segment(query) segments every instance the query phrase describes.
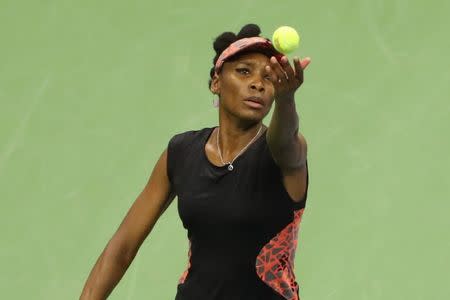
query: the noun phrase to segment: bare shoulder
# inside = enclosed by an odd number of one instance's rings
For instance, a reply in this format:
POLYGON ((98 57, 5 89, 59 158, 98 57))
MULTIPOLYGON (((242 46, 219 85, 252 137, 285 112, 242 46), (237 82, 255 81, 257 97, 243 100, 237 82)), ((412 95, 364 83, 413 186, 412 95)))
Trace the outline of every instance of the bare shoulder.
POLYGON ((156 163, 146 184, 130 208, 116 232, 114 238, 122 249, 126 252, 128 257, 133 257, 142 243, 151 231, 157 221, 175 197, 167 173, 167 149, 165 149, 156 163))
POLYGON ((168 156, 166 148, 160 156, 152 171, 147 183, 144 188, 141 194, 149 203, 152 203, 161 214, 174 198, 175 194, 173 190, 168 176, 167 163, 168 156))

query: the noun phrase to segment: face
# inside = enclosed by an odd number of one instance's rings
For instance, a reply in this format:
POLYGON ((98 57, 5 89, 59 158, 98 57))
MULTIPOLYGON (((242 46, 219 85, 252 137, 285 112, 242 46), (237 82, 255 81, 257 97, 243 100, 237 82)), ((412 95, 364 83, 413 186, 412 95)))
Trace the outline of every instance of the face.
POLYGON ((271 108, 274 98, 274 88, 268 73, 265 68, 269 63, 269 57, 259 53, 251 53, 240 56, 238 59, 224 63, 221 73, 213 78, 211 86, 212 92, 219 95, 220 98, 221 110, 243 120, 254 121, 259 122, 267 115, 271 108))

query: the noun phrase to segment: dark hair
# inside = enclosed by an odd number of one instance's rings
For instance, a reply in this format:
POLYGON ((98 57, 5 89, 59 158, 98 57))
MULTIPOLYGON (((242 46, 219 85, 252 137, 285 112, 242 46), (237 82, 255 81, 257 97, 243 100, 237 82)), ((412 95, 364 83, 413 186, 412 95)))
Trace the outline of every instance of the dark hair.
MULTIPOLYGON (((213 66, 210 71, 210 78, 208 82, 208 87, 210 88, 212 82, 212 78, 215 72, 215 68, 214 67, 220 55, 229 45, 238 40, 244 38, 253 37, 257 37, 261 32, 260 27, 255 24, 248 24, 243 26, 237 35, 232 32, 224 32, 215 38, 213 45, 214 51, 215 49, 216 54, 213 60, 213 66)), ((245 54, 244 52, 240 52, 238 56, 245 54)))

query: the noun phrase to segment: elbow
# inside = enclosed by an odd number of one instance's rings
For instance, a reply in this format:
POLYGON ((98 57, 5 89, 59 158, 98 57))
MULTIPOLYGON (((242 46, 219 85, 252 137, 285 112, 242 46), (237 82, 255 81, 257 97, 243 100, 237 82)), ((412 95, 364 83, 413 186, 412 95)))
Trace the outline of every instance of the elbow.
POLYGON ((306 165, 306 159, 302 158, 298 158, 294 157, 295 158, 285 157, 287 156, 280 158, 273 157, 275 162, 282 171, 289 173, 289 171, 293 171, 303 169, 306 165))
POLYGON ((269 146, 272 156, 277 165, 283 170, 297 170, 302 168, 306 165, 307 149, 307 145, 305 140, 302 136, 292 142, 281 147, 274 148, 269 146))

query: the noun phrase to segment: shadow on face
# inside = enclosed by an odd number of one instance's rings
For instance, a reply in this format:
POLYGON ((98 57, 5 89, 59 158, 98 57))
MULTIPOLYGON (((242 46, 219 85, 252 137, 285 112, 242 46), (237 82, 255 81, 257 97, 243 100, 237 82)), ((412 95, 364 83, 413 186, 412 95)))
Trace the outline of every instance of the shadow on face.
POLYGON ((256 121, 264 118, 269 112, 273 102, 274 92, 274 88, 270 77, 270 73, 266 70, 266 66, 269 65, 269 57, 261 53, 255 52, 243 54, 233 58, 225 63, 220 73, 212 80, 211 90, 215 93, 219 95, 222 109, 226 112, 240 118, 249 119, 256 121))

